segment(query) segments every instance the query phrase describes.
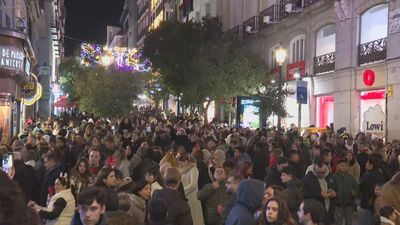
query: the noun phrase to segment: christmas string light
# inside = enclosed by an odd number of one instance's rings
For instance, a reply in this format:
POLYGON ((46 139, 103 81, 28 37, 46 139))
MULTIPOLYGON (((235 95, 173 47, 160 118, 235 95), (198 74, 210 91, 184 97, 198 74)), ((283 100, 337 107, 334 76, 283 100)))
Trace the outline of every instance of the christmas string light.
POLYGON ((89 67, 102 66, 120 71, 127 72, 147 72, 151 70, 151 65, 150 61, 146 58, 142 63, 140 59, 142 55, 137 49, 128 49, 124 47, 118 47, 110 48, 106 46, 102 46, 97 44, 83 43, 81 45, 81 65, 89 67))

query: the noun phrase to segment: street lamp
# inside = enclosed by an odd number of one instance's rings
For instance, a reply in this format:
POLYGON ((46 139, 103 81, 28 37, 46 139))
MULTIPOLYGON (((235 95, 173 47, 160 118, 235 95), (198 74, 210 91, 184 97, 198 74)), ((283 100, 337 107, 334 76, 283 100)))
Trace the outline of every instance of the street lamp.
MULTIPOLYGON (((276 50, 275 54, 276 58, 276 62, 277 62, 280 68, 279 69, 278 89, 278 101, 280 105, 282 101, 282 66, 285 60, 287 52, 286 53, 286 49, 284 49, 282 45, 276 50)), ((278 120, 277 127, 279 136, 281 133, 281 121, 282 117, 281 112, 282 114, 280 107, 277 113, 278 115, 278 120)))

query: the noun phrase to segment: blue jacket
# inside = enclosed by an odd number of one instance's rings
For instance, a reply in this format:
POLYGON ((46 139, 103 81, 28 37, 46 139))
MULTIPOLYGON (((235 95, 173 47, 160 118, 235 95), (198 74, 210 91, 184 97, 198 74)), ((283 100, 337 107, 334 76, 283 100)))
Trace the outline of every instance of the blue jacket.
POLYGON ((260 181, 253 179, 247 179, 249 180, 244 180, 240 182, 237 194, 237 202, 229 214, 226 221, 225 225, 254 225, 257 223, 254 219, 254 214, 257 209, 261 206, 263 198, 264 192, 264 183, 260 181))

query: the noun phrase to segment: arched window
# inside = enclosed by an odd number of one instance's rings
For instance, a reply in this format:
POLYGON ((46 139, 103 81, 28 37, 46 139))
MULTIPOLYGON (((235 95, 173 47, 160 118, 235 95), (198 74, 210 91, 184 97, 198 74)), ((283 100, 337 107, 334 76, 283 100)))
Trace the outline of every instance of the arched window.
POLYGON ((360 44, 368 43, 369 42, 387 37, 388 29, 388 4, 380 4, 371 8, 365 12, 361 16, 361 21, 360 44))
POLYGON ((305 42, 305 35, 298 35, 290 41, 290 63, 293 63, 298 62, 304 60, 305 42))
POLYGON ((317 31, 316 36, 316 56, 319 56, 335 52, 335 46, 336 38, 335 29, 335 25, 331 24, 330 24, 323 27, 317 31))

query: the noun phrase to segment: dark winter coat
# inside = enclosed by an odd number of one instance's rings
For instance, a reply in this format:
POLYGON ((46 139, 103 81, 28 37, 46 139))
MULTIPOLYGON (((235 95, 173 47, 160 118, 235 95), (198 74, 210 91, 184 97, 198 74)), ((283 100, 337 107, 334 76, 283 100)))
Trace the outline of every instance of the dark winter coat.
POLYGON ((212 184, 207 184, 197 193, 197 197, 200 201, 205 202, 205 213, 204 211, 205 216, 203 216, 207 219, 206 224, 221 225, 223 224, 223 215, 219 215, 217 212, 217 207, 218 205, 223 206, 224 202, 228 199, 228 194, 226 191, 225 183, 224 182, 220 182, 219 188, 215 189, 214 189, 212 184))
POLYGON ((385 183, 384 175, 377 169, 376 169, 369 171, 365 172, 363 176, 360 181, 360 187, 361 193, 360 191, 361 198, 360 207, 364 209, 370 210, 372 213, 374 210, 374 202, 376 198, 374 190, 375 190, 375 185, 381 183, 379 184, 385 183))
POLYGON ((192 225, 193 223, 190 208, 187 202, 184 198, 184 195, 183 195, 178 191, 166 188, 167 189, 158 190, 154 192, 152 198, 159 198, 163 199, 167 202, 169 207, 168 206, 167 222, 174 225, 192 225))
POLYGON ((346 173, 344 174, 338 172, 333 175, 333 176, 337 185, 338 190, 337 193, 337 197, 335 200, 335 205, 342 208, 348 207, 353 205, 355 200, 356 195, 352 195, 354 194, 352 193, 357 194, 359 190, 359 186, 355 180, 352 176, 346 173))
POLYGON ((284 192, 284 196, 287 202, 288 207, 291 213, 296 213, 303 199, 302 185, 302 181, 300 179, 294 178, 286 184, 286 188, 284 192))
POLYGON ((237 194, 237 203, 231 211, 228 216, 225 225, 254 225, 257 223, 254 219, 254 214, 257 209, 261 206, 263 198, 264 192, 264 183, 260 181, 253 179, 248 179, 240 182, 237 194))
POLYGON ((15 171, 15 175, 13 179, 18 183, 22 190, 25 195, 25 200, 27 201, 31 200, 35 201, 39 201, 39 187, 34 168, 28 165, 25 165, 21 160, 18 164, 18 166, 17 167, 17 162, 14 163, 15 171))
POLYGON ((61 166, 56 166, 53 168, 49 169, 46 173, 42 185, 41 183, 40 194, 40 200, 39 205, 44 206, 46 206, 47 201, 48 191, 49 187, 54 185, 56 179, 59 177, 62 170, 61 166))
POLYGON ((200 190, 202 189, 204 185, 212 183, 212 181, 209 172, 208 168, 205 162, 201 161, 200 161, 196 163, 198 171, 199 171, 198 185, 198 189, 200 190))
POLYGON ((269 170, 265 179, 266 180, 264 180, 267 186, 276 185, 283 187, 284 187, 284 184, 282 183, 281 176, 281 172, 278 171, 277 166, 272 166, 270 170, 269 170))

